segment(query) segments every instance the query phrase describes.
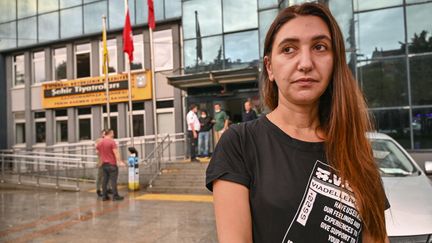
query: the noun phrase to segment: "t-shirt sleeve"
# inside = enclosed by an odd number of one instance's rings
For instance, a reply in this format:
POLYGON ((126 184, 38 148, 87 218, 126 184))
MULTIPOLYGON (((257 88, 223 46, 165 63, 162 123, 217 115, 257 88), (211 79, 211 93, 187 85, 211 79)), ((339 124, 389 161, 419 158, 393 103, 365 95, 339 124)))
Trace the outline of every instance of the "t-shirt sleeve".
POLYGON ((232 127, 224 132, 216 147, 213 155, 206 172, 206 186, 211 192, 213 189, 213 182, 217 180, 225 180, 243 185, 248 188, 250 188, 251 180, 251 174, 245 161, 243 148, 240 134, 237 128, 232 127))
POLYGON ((112 141, 112 146, 111 144, 112 149, 117 149, 117 145, 115 141, 113 139, 112 141))

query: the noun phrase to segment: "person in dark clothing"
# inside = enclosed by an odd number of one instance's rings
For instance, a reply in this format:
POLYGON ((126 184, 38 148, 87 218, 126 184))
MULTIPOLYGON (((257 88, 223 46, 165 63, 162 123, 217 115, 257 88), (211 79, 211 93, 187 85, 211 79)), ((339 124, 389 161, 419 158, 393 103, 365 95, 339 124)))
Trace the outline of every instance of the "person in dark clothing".
POLYGON ((208 116, 207 112, 203 110, 199 119, 199 121, 201 126, 198 138, 198 153, 200 157, 208 157, 209 155, 209 146, 210 130, 212 129, 213 125, 212 121, 212 117, 208 116))
POLYGON ((244 107, 245 109, 242 114, 242 122, 252 121, 253 120, 257 118, 257 116, 256 112, 252 109, 250 101, 246 101, 244 104, 244 107))
POLYGON ((196 114, 198 110, 198 109, 197 105, 193 104, 192 104, 188 113, 186 117, 188 129, 188 135, 190 147, 190 154, 191 162, 199 162, 201 161, 196 158, 196 148, 198 140, 198 136, 200 129, 200 123, 197 115, 196 114))

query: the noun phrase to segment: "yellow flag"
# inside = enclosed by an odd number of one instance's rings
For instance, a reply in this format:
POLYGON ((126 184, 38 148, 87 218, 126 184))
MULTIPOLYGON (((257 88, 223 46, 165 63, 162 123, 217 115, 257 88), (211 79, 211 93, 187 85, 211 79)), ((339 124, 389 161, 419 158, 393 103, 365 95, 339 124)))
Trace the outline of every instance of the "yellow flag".
POLYGON ((108 72, 109 60, 107 45, 106 29, 105 20, 103 23, 102 42, 103 40, 103 71, 104 75, 107 75, 108 72))

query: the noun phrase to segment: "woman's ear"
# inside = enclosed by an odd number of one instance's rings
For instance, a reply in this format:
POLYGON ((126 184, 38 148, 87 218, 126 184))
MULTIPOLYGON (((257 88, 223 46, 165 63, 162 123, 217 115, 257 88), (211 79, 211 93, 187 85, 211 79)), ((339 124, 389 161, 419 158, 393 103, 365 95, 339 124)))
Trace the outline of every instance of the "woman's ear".
POLYGON ((265 56, 264 59, 264 65, 267 71, 269 80, 272 81, 274 81, 274 76, 272 70, 270 58, 267 56, 265 56))

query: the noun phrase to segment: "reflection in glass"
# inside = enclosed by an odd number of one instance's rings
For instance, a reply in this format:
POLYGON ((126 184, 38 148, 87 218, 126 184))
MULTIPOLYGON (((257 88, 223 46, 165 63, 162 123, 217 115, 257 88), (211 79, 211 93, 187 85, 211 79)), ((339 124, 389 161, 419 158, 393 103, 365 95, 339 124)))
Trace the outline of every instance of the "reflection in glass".
MULTIPOLYGON (((108 72, 109 73, 116 73, 117 71, 117 46, 116 39, 111 39, 107 40, 107 46, 109 59, 108 72)), ((103 72, 102 67, 104 66, 102 65, 103 59, 103 55, 102 51, 100 51, 100 68, 101 72, 100 73, 102 76, 103 72)), ((100 42, 100 50, 103 50, 102 49, 102 42, 100 42)))
POLYGON ((82 3, 82 0, 60 0, 60 8, 66 8, 79 5, 82 3))
POLYGON ((140 114, 138 115, 133 115, 133 125, 134 137, 143 136, 145 135, 144 124, 144 115, 140 114))
POLYGON ((73 8, 67 9, 60 11, 61 23, 61 38, 64 38, 79 35, 83 33, 82 28, 82 7, 77 7, 73 8))
POLYGON ((222 33, 222 19, 221 4, 220 0, 208 1, 194 0, 190 0, 192 1, 183 2, 183 17, 182 19, 183 23, 184 39, 194 38, 197 36, 196 31, 195 10, 198 15, 198 20, 200 28, 201 36, 207 36, 222 33))
POLYGON ((13 72, 14 80, 14 84, 15 86, 19 85, 23 85, 25 83, 24 76, 24 55, 17 55, 19 56, 14 56, 14 64, 13 62, 14 70, 14 74, 13 72))
POLYGON ((66 53, 66 48, 58 48, 53 51, 53 55, 54 75, 54 79, 57 80, 67 79, 66 67, 67 54, 66 53))
POLYGON ((403 0, 382 0, 378 1, 374 0, 353 0, 354 4, 354 11, 358 11, 374 9, 380 8, 393 6, 397 5, 401 5, 403 2, 403 0))
POLYGON ((427 108, 419 109, 413 109, 412 125, 413 129, 414 141, 414 149, 419 149, 432 148, 432 107, 427 108))
POLYGON ((165 0, 165 16, 168 20, 170 18, 181 17, 181 0, 165 0))
POLYGON ((89 118, 80 118, 78 123, 79 131, 79 140, 91 140, 91 119, 89 118))
POLYGON ((25 127, 25 123, 16 123, 15 128, 15 143, 17 144, 21 144, 26 143, 25 135, 26 131, 25 127))
POLYGON ((423 4, 419 5, 408 6, 406 10, 407 18, 407 35, 409 44, 408 49, 410 53, 432 52, 432 3, 427 4, 423 4))
POLYGON ((241 30, 254 28, 258 27, 257 5, 257 1, 243 0, 238 0, 234 1, 230 0, 223 0, 223 24, 224 32, 228 32, 241 30))
MULTIPOLYGON (((131 70, 139 70, 144 68, 144 52, 143 35, 141 34, 137 35, 134 35, 133 39, 134 49, 134 59, 131 64, 131 70)), ((127 55, 125 55, 125 58, 127 58, 127 55)))
POLYGON ((33 53, 33 79, 34 83, 38 83, 46 81, 45 72, 45 52, 43 51, 39 51, 41 52, 37 52, 33 53))
POLYGON ((21 19, 23 20, 18 20, 18 46, 23 46, 35 43, 37 42, 36 19, 36 17, 30 17, 32 18, 21 19))
POLYGON ((413 105, 432 105, 432 54, 427 56, 418 56, 410 58, 411 90, 411 97, 413 105))
POLYGON ((46 122, 36 122, 35 124, 36 142, 37 143, 45 143, 46 139, 46 122))
MULTIPOLYGON (((17 2, 18 18, 22 18, 30 16, 36 15, 36 5, 37 1, 31 0, 20 0, 18 1, 17 2)), ((9 1, 11 0, 7 0, 9 1)), ((10 9, 9 10, 10 12, 10 9)))
POLYGON ((67 142, 68 138, 68 134, 67 136, 68 130, 68 121, 66 120, 61 120, 56 122, 56 141, 57 143, 62 142, 67 142))
MULTIPOLYGON (((109 17, 108 21, 109 25, 109 29, 114 29, 123 28, 125 20, 125 8, 124 1, 110 0, 108 1, 109 7, 109 17)), ((131 24, 134 25, 135 23, 135 1, 131 0, 128 0, 128 4, 130 17, 131 24)), ((144 4, 146 8, 147 8, 147 4, 144 4)))
POLYGON ((41 15, 39 15, 38 24, 39 32, 38 37, 39 35, 39 42, 43 42, 51 40, 55 40, 59 38, 59 20, 58 18, 59 14, 58 12, 54 12, 52 13, 41 15))
POLYGON ((136 23, 139 24, 147 23, 148 21, 148 11, 147 2, 141 1, 137 1, 136 4, 136 23))
POLYGON ((229 69, 234 68, 242 68, 250 66, 258 66, 259 62, 258 43, 258 31, 248 31, 232 34, 226 35, 224 36, 225 50, 225 68, 229 69))
POLYGON ((391 56, 404 54, 404 50, 400 43, 400 42, 404 43, 404 27, 403 12, 403 8, 393 8, 384 10, 362 13, 357 15, 359 26, 359 30, 357 36, 357 49, 359 49, 358 54, 359 54, 366 58, 385 56, 391 56))
POLYGON ((201 39, 202 45, 202 59, 198 58, 197 53, 197 39, 195 39, 184 41, 184 48, 185 68, 185 72, 198 72, 214 70, 219 70, 223 68, 223 49, 222 36, 216 36, 214 37, 207 37, 201 39))
POLYGON ((409 114, 409 110, 405 109, 398 109, 396 110, 376 110, 372 111, 374 122, 375 120, 375 127, 377 132, 386 134, 390 136, 403 146, 405 148, 411 148, 410 135, 409 114))
POLYGON ((38 0, 38 13, 43 13, 52 11, 57 10, 58 10, 59 7, 58 0, 38 0))
POLYGON ((259 9, 263 9, 273 7, 277 7, 278 5, 278 0, 258 0, 258 5, 259 9))
POLYGON ((406 62, 404 58, 400 58, 396 59, 364 62, 359 63, 358 70, 358 75, 360 83, 367 98, 368 105, 371 107, 392 106, 403 106, 408 105, 408 94, 407 87, 406 62))
POLYGON ((8 22, 10 23, 0 24, 0 35, 2 38, 0 42, 0 50, 10 48, 16 47, 16 22, 8 22))
POLYGON ((167 29, 169 30, 165 30, 154 32, 154 43, 155 59, 154 63, 156 72, 157 71, 168 70, 173 69, 173 58, 172 37, 172 33, 171 29, 167 29))
POLYGON ((154 9, 155 19, 156 21, 165 19, 164 18, 164 0, 153 0, 154 2, 154 9))
POLYGON ((265 38, 267 33, 268 29, 273 21, 277 15, 278 14, 278 10, 276 9, 270 9, 272 10, 268 10, 259 12, 259 30, 260 48, 259 52, 261 57, 263 55, 263 51, 265 38))
POLYGON ((103 2, 94 3, 92 4, 84 5, 84 33, 101 32, 102 28, 102 18, 100 18, 104 15, 107 16, 107 3, 103 1, 103 2))
POLYGON ((354 27, 354 22, 352 8, 352 1, 348 1, 331 0, 329 3, 329 7, 340 27, 345 41, 345 47, 348 51, 355 44, 354 31, 355 25, 354 27))
POLYGON ((11 9, 14 10, 16 9, 16 1, 0 1, 0 23, 8 21, 13 20, 16 18, 16 11, 11 11, 11 9))

